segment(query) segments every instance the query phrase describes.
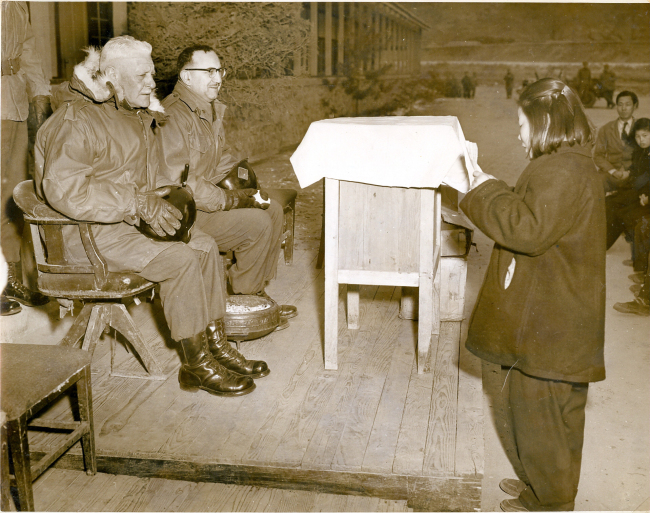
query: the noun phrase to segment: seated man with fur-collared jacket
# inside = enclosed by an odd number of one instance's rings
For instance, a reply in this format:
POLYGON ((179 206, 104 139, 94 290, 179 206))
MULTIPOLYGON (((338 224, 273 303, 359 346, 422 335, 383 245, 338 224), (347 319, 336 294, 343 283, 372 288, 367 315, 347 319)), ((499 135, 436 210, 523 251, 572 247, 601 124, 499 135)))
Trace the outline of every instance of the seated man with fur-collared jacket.
MULTIPOLYGON (((55 112, 39 131, 35 148, 36 162, 35 182, 37 193, 54 209, 75 220, 93 222, 93 234, 100 252, 105 257, 110 271, 130 271, 158 284, 166 319, 173 339, 178 342, 182 365, 179 372, 179 381, 182 388, 192 390, 202 389, 214 395, 239 396, 250 392, 256 387, 252 379, 267 375, 269 370, 265 362, 247 360, 229 345, 224 330, 225 298, 221 277, 222 267, 218 249, 213 239, 194 228, 189 243, 155 240, 142 234, 138 226, 146 222, 159 237, 174 234, 180 227, 181 212, 163 198, 170 190, 158 181, 158 148, 154 132, 163 120, 161 104, 154 97, 154 67, 149 44, 126 35, 109 40, 100 52, 90 49, 86 60, 75 67, 74 75, 55 112)), ((80 239, 74 236, 73 227, 64 227, 69 261, 76 262, 86 258, 80 239)))

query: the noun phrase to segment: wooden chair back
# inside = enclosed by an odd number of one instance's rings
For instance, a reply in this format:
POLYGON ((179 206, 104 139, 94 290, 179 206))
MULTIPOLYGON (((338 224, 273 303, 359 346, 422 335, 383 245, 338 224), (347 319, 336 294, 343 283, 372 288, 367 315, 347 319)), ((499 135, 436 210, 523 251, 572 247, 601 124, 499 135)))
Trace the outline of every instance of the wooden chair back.
POLYGON ((23 213, 25 222, 30 225, 34 253, 38 274, 38 287, 41 292, 52 297, 74 299, 118 299, 139 294, 155 285, 133 273, 110 272, 106 261, 97 247, 92 230, 93 223, 76 221, 65 216, 54 210, 37 196, 33 181, 29 180, 17 185, 13 192, 14 200, 23 213), (62 228, 69 225, 77 227, 89 263, 70 262, 66 255, 66 242, 62 228))

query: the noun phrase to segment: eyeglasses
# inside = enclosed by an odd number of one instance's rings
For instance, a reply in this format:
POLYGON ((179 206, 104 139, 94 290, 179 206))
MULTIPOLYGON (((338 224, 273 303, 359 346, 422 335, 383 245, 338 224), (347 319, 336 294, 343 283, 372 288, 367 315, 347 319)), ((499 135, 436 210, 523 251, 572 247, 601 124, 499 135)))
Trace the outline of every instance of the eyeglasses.
POLYGON ((215 78, 218 74, 222 80, 227 75, 227 68, 222 67, 220 68, 185 68, 185 70, 192 71, 201 71, 209 73, 210 77, 215 78))

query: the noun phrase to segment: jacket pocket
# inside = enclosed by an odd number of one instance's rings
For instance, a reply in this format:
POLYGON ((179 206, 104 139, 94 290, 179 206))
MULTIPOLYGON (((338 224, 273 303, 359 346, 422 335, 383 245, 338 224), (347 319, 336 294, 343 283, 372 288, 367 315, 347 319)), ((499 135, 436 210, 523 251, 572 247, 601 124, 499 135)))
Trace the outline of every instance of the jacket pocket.
POLYGON ((208 138, 204 134, 199 132, 189 133, 189 143, 191 148, 202 153, 206 153, 210 146, 210 142, 208 138))

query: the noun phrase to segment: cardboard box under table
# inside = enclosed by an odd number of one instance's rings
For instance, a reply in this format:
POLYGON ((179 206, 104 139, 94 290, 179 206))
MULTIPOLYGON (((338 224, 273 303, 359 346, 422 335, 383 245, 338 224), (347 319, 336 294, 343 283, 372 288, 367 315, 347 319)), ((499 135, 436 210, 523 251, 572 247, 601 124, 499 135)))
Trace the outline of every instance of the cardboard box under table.
MULTIPOLYGON (((418 372, 423 372, 432 337, 439 334, 442 311, 452 320, 462 320, 466 271, 466 255, 471 231, 465 228, 471 226, 457 210, 457 191, 467 192, 476 156, 476 145, 466 142, 457 118, 449 117, 432 117, 341 118, 314 122, 290 160, 302 188, 325 178, 325 369, 337 369, 338 283, 347 284, 348 329, 359 328, 359 285, 401 286, 419 289, 418 324, 418 372), (461 251, 448 250, 455 259, 441 264, 443 240, 465 249, 461 251), (443 195, 447 220, 448 235, 443 238, 443 195)), ((412 306, 413 292, 404 288, 403 314, 412 306)))

